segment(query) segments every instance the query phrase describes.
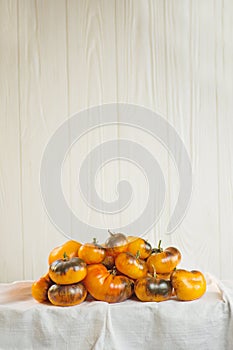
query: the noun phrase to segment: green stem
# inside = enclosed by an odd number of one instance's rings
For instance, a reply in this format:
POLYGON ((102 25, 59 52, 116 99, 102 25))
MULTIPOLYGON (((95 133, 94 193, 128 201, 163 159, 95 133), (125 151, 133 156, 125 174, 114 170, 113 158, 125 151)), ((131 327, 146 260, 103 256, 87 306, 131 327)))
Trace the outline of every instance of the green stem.
POLYGON ((152 251, 152 253, 159 253, 163 252, 163 248, 161 246, 162 241, 160 238, 158 245, 158 247, 157 248, 153 248, 152 251))
POLYGON ((160 251, 162 251, 161 244, 162 240, 161 239, 159 240, 158 249, 160 251))
POLYGON ((140 251, 138 250, 135 256, 137 260, 138 258, 139 260, 140 255, 140 251))

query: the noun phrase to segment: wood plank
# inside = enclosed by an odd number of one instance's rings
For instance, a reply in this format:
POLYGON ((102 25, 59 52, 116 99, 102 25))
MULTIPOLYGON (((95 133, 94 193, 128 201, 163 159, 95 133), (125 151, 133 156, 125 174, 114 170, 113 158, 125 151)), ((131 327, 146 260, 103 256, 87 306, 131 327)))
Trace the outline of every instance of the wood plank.
POLYGON ((18 62, 18 37, 17 14, 17 1, 0 1, 0 63, 0 104, 1 108, 0 129, 0 231, 0 238, 1 242, 0 247, 0 254, 2 258, 0 277, 0 282, 19 280, 25 278, 23 262, 24 258, 23 239, 22 213, 21 192, 21 166, 20 161, 21 157, 20 138, 20 131, 19 96, 18 85, 19 81, 18 62))
POLYGON ((27 278, 37 278, 48 270, 47 259, 50 249, 66 240, 64 236, 58 232, 47 216, 42 202, 39 179, 41 161, 44 149, 50 138, 57 128, 67 117, 67 112, 66 35, 66 10, 65 1, 35 1, 25 0, 19 2, 20 50, 20 74, 21 78, 20 87, 21 115, 22 183, 24 226, 25 274, 27 278))
POLYGON ((216 48, 215 55, 215 97, 216 115, 217 131, 218 147, 217 151, 218 161, 218 181, 219 199, 218 203, 219 225, 219 244, 218 249, 219 253, 220 275, 221 279, 232 279, 233 259, 233 237, 232 233, 233 223, 233 189, 232 185, 233 171, 233 163, 232 158, 233 142, 232 138, 233 130, 233 120, 232 116, 233 104, 233 83, 232 79, 233 73, 233 30, 232 25, 233 3, 229 1, 220 1, 215 3, 216 24, 215 29, 215 44, 216 48))
POLYGON ((171 49, 168 53, 169 61, 169 78, 170 112, 174 124, 184 139, 191 157, 193 169, 193 191, 191 204, 186 217, 180 228, 174 236, 183 252, 183 265, 189 268, 211 272, 220 277, 220 253, 218 248, 220 243, 218 209, 218 188, 217 125, 216 121, 217 115, 215 100, 216 83, 215 78, 215 57, 216 53, 215 30, 217 15, 214 9, 213 1, 189 3, 189 10, 185 8, 183 1, 181 7, 170 9, 166 23, 172 23, 168 34, 171 49), (180 8, 182 19, 177 16, 180 8), (177 32, 173 23, 179 27, 179 32, 177 32))

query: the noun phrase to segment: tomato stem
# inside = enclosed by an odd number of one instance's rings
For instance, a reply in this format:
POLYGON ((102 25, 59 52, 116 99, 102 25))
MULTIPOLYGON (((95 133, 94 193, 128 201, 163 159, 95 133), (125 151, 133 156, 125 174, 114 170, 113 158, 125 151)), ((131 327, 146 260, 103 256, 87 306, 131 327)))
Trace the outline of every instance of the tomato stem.
POLYGON ((63 255, 63 260, 68 260, 68 257, 65 251, 63 255))
POLYGON ((140 251, 138 249, 135 256, 137 260, 138 258, 139 260, 140 255, 140 251))
POLYGON ((161 244, 162 240, 160 238, 158 245, 158 247, 157 248, 153 248, 152 251, 152 253, 159 253, 163 252, 163 247, 162 249, 161 244))
POLYGON ((114 236, 114 233, 109 230, 111 229, 108 229, 108 233, 112 236, 114 236))
POLYGON ((115 265, 110 272, 111 274, 115 276, 117 274, 117 270, 115 265))
POLYGON ((162 240, 161 239, 159 240, 158 249, 161 253, 163 250, 161 247, 161 244, 162 240))
POLYGON ((96 238, 93 238, 93 244, 97 244, 98 242, 96 238))

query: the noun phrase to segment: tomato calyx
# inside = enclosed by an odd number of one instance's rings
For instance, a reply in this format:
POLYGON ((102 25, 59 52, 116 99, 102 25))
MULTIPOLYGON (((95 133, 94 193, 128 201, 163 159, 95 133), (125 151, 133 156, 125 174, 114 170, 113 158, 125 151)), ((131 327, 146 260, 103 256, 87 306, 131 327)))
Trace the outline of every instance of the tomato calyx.
POLYGON ((111 275, 116 276, 118 271, 117 270, 116 266, 113 266, 113 268, 107 271, 111 274, 111 275))
POLYGON ((94 237, 92 243, 93 245, 99 247, 103 248, 102 245, 100 245, 97 239, 97 238, 94 237))
POLYGON ((107 271, 111 274, 109 275, 115 276, 119 273, 115 265, 114 264, 113 268, 112 268, 107 271))
POLYGON ((68 261, 69 259, 68 255, 67 255, 65 251, 63 254, 63 261, 68 261))
POLYGON ((100 245, 98 241, 94 236, 92 243, 95 247, 103 249, 105 249, 101 244, 100 245))
POLYGON ((162 240, 159 240, 158 247, 152 249, 152 250, 151 254, 155 253, 156 254, 163 252, 163 247, 162 249, 161 244, 162 240))

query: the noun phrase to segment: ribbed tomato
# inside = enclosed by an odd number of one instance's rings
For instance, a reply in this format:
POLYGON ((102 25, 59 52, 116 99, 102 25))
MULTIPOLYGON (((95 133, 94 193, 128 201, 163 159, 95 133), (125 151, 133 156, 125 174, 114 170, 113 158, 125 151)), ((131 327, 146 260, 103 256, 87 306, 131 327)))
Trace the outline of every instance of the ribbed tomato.
POLYGON ((48 273, 47 273, 44 275, 32 284, 31 290, 33 298, 39 302, 44 302, 48 301, 48 291, 49 289, 53 284, 54 283, 50 278, 48 273))
POLYGON ((87 269, 86 264, 83 260, 77 257, 76 257, 69 259, 66 256, 62 259, 57 260, 50 265, 49 270, 49 275, 52 281, 53 281, 57 284, 65 285, 66 284, 71 284, 79 282, 84 279, 87 273, 87 269))
POLYGON ((181 254, 179 250, 177 248, 173 247, 169 247, 164 250, 161 247, 161 240, 157 249, 154 249, 154 252, 148 257, 147 262, 149 272, 154 273, 154 270, 156 273, 163 274, 167 274, 172 272, 180 262, 181 260, 181 254))
POLYGON ((93 239, 93 243, 86 243, 79 248, 78 256, 88 264, 95 264, 99 263, 103 261, 106 255, 106 250, 101 245, 97 244, 96 239, 93 239))
POLYGON ((83 282, 87 289, 90 294, 97 300, 104 301, 110 303, 114 303, 123 301, 127 299, 132 295, 133 291, 134 284, 132 280, 125 276, 115 275, 114 271, 110 272, 104 265, 100 264, 87 265, 87 271, 88 269, 87 275, 83 282))
POLYGON ((135 288, 134 286, 135 293, 139 300, 143 301, 147 301, 158 302, 168 300, 172 295, 172 286, 170 281, 156 278, 157 277, 145 277, 138 279, 135 283, 135 288))
POLYGON ((79 248, 81 247, 81 243, 78 242, 74 240, 70 240, 59 246, 57 247, 52 250, 49 255, 48 261, 49 265, 53 264, 51 263, 59 259, 62 259, 65 253, 68 258, 77 257, 78 255, 79 248))
POLYGON ((140 259, 145 259, 151 254, 152 248, 149 242, 139 237, 128 236, 128 244, 127 251, 135 255, 136 255, 138 251, 140 254, 140 259))
POLYGON ((55 284, 50 287, 48 291, 48 297, 50 301, 53 305, 60 306, 71 306, 79 304, 84 301, 87 295, 87 293, 86 289, 82 283, 81 282, 79 283, 67 285, 59 285, 55 284))
POLYGON ((132 254, 128 252, 126 252, 118 255, 115 260, 115 264, 117 269, 118 270, 122 273, 131 278, 136 279, 146 276, 146 275, 148 271, 147 265, 145 261, 132 254))
POLYGON ((206 289, 206 281, 204 276, 200 271, 192 270, 194 271, 189 271, 181 269, 178 269, 172 273, 171 278, 171 282, 174 289, 176 295, 179 300, 188 301, 194 300, 199 298, 205 293, 206 289))

